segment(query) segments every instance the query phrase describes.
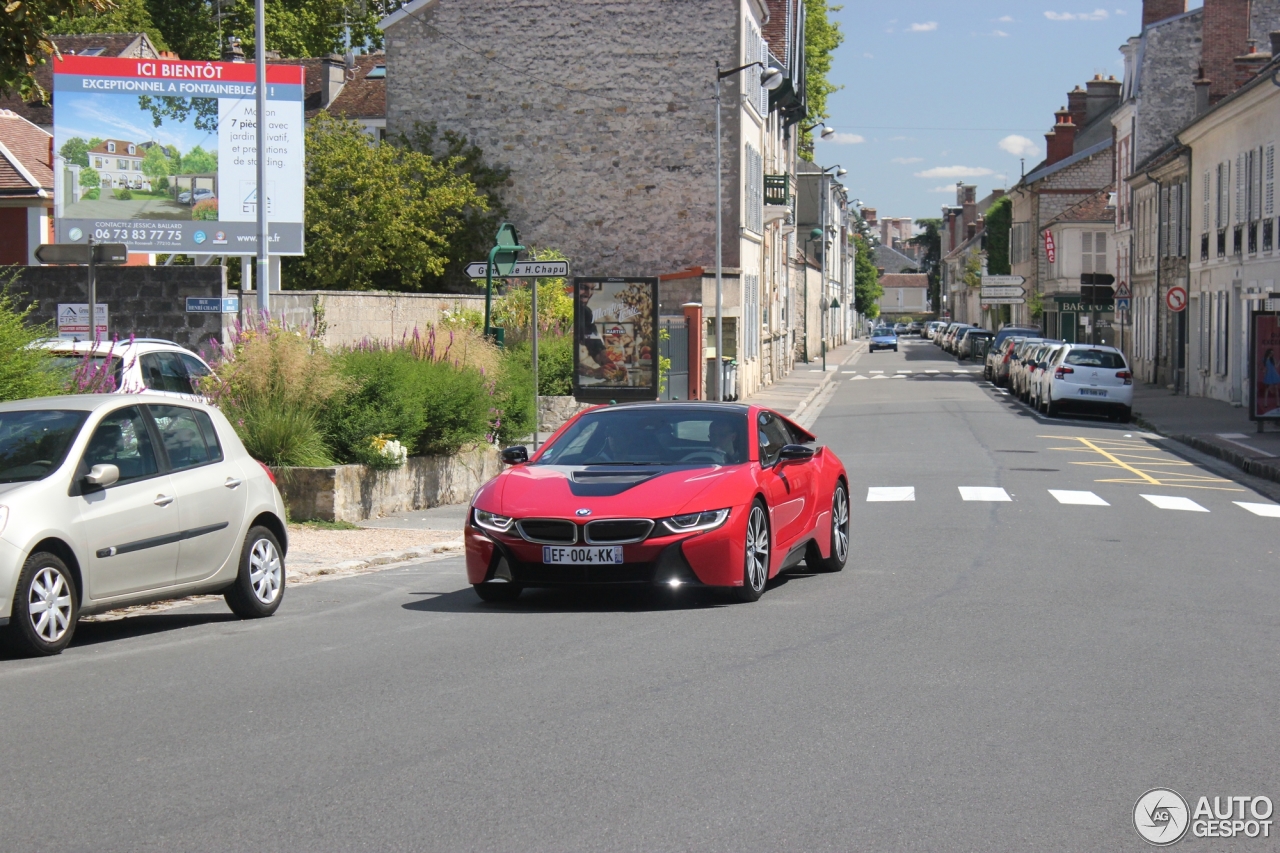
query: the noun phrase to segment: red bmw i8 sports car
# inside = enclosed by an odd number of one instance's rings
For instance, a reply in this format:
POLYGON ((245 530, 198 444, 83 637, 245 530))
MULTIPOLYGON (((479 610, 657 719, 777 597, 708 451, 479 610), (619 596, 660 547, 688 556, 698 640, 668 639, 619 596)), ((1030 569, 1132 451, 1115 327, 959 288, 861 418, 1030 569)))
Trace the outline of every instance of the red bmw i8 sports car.
POLYGON ((531 459, 524 447, 507 448, 503 455, 510 467, 480 488, 473 499, 465 536, 468 578, 482 600, 513 601, 523 588, 597 584, 696 585, 731 588, 742 601, 757 601, 771 577, 802 562, 822 571, 841 571, 848 556, 850 521, 847 477, 843 465, 831 449, 810 446, 817 438, 776 411, 752 405, 686 402, 611 405, 588 409, 564 424, 531 459))

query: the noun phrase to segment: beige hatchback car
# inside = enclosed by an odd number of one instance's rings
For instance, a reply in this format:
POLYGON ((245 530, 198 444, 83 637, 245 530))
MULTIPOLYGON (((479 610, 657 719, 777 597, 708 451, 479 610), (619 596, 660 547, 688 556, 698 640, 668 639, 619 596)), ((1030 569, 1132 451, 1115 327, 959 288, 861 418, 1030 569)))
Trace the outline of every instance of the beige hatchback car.
POLYGON ((203 593, 222 593, 232 610, 242 618, 270 616, 280 605, 284 590, 287 541, 284 504, 270 471, 248 455, 226 418, 213 406, 156 394, 109 394, 42 398, 0 404, 0 623, 11 644, 27 654, 56 655, 71 642, 78 617, 119 607, 203 593))

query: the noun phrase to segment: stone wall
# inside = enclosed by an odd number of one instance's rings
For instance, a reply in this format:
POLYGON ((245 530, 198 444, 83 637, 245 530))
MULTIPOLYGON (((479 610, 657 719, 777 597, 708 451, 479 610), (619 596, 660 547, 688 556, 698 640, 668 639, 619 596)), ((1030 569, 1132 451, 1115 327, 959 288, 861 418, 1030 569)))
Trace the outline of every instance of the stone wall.
MULTIPOLYGON (((557 247, 573 260, 575 274, 658 275, 692 266, 714 266, 715 163, 714 108, 711 97, 716 59, 729 68, 737 64, 740 0, 439 0, 387 28, 387 132, 411 131, 415 122, 434 122, 441 131, 455 131, 479 146, 489 162, 512 169, 504 199, 526 245, 557 247)), ((724 265, 739 267, 740 81, 750 78, 746 72, 724 80, 724 265)))
POLYGON ((394 470, 376 471, 362 465, 345 465, 323 468, 278 468, 275 474, 291 520, 359 521, 399 512, 418 510, 441 505, 468 502, 478 488, 501 471, 502 466, 497 449, 487 445, 450 456, 411 457, 403 467, 394 470))
POLYGON ((1202 11, 1193 14, 1160 23, 1145 33, 1145 46, 1141 53, 1140 88, 1136 95, 1139 132, 1135 135, 1133 165, 1140 165, 1171 142, 1175 134, 1195 117, 1196 95, 1193 83, 1201 60, 1202 11))
POLYGON ((596 404, 592 403, 580 403, 570 396, 539 397, 541 407, 540 430, 540 439, 545 439, 577 413, 596 404))
MULTIPOLYGON (((98 302, 108 306, 109 336, 159 338, 173 341, 195 351, 207 350, 211 342, 223 342, 223 316, 216 313, 186 313, 186 297, 222 297, 226 295, 225 270, 220 266, 116 266, 96 268, 96 294, 98 302)), ((18 267, 13 291, 38 304, 32 316, 35 320, 55 325, 58 303, 87 303, 87 267, 81 266, 18 267)))
MULTIPOLYGON (((484 311, 484 295, 426 294, 354 291, 273 291, 270 298, 272 316, 281 319, 293 328, 312 328, 318 307, 322 312, 326 330, 322 340, 327 347, 335 347, 360 343, 366 339, 380 341, 398 340, 417 329, 423 330, 438 323, 446 313, 461 308, 484 311)), ((254 316, 258 309, 258 293, 241 294, 242 319, 254 316)))

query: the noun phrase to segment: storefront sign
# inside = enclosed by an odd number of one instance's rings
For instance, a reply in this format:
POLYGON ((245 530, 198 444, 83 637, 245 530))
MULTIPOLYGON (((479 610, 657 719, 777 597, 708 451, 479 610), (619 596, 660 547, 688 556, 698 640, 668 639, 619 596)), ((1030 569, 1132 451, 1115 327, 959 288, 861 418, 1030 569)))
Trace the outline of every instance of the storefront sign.
POLYGON ((1251 348, 1252 380, 1253 386, 1251 416, 1254 420, 1280 420, 1280 314, 1253 311, 1251 348))
POLYGON ((58 303, 57 323, 58 337, 63 340, 106 340, 108 332, 108 306, 100 302, 95 304, 96 314, 95 333, 91 336, 89 328, 89 307, 87 303, 58 303))
POLYGON ((1114 303, 1086 303, 1079 301, 1077 297, 1054 297, 1058 310, 1062 312, 1095 313, 1111 313, 1114 308, 1114 303))
POLYGON ((1052 233, 1049 229, 1044 232, 1044 241, 1047 261, 1052 264, 1056 261, 1056 244, 1052 233))
POLYGON ((575 278, 575 352, 574 395, 579 401, 653 400, 658 397, 657 352, 658 330, 658 278, 575 278))

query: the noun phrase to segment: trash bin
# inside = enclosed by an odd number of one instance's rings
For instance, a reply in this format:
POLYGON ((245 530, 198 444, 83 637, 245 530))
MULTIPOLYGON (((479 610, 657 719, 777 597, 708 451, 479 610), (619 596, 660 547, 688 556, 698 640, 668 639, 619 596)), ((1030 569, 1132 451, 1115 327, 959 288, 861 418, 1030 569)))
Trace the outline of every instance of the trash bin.
POLYGON ((736 401, 738 397, 737 378, 738 380, 738 363, 734 360, 726 357, 722 359, 722 386, 724 390, 723 397, 723 401, 736 401))

